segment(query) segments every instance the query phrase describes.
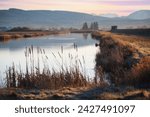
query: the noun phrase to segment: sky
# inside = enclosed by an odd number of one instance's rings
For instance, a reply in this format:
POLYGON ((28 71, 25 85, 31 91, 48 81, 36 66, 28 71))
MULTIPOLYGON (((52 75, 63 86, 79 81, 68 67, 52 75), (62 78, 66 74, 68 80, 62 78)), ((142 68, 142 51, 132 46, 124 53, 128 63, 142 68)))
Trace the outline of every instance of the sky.
POLYGON ((4 9, 15 8, 27 10, 58 10, 73 11, 87 13, 99 15, 100 14, 114 13, 120 16, 123 16, 128 15, 133 12, 139 10, 150 10, 150 0, 0 0, 0 9, 4 9))

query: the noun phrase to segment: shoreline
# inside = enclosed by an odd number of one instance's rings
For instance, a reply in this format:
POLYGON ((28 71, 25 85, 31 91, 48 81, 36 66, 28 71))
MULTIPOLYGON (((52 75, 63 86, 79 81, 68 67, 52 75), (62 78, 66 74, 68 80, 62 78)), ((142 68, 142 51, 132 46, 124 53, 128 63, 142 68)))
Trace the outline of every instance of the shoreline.
MULTIPOLYGON (((150 88, 150 78, 149 80, 150 72, 150 41, 148 38, 144 37, 130 35, 130 36, 122 34, 116 34, 109 32, 94 32, 96 33, 92 33, 92 36, 100 40, 100 47, 101 53, 97 54, 96 61, 96 66, 97 68, 102 67, 102 69, 103 73, 99 73, 99 74, 103 74, 108 73, 109 75, 109 80, 116 86, 132 86, 138 88, 150 88)), ((98 71, 102 72, 99 70, 98 70, 98 71)))
POLYGON ((18 32, 14 31, 16 32, 0 32, 0 41, 7 41, 12 39, 25 38, 35 37, 40 36, 50 35, 61 34, 65 34, 70 32, 66 31, 25 31, 21 32, 23 31, 18 32))

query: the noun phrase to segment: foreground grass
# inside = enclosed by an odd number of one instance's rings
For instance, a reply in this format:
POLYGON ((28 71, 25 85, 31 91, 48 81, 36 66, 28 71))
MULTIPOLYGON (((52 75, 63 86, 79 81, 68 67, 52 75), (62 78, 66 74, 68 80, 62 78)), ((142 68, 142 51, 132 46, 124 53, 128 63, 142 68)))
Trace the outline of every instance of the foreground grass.
MULTIPOLYGON (((40 48, 39 47, 35 48, 33 46, 29 47, 26 47, 25 52, 26 65, 25 66, 25 71, 22 71, 21 66, 20 64, 18 69, 18 67, 16 67, 15 63, 6 70, 6 87, 9 88, 15 88, 34 89, 50 89, 48 90, 59 89, 65 87, 83 87, 91 84, 90 83, 88 80, 88 77, 83 73, 79 70, 82 70, 78 67, 84 66, 81 62, 77 57, 74 58, 72 54, 69 54, 70 60, 70 65, 65 65, 64 61, 63 60, 63 47, 61 48, 61 52, 55 53, 52 52, 52 54, 56 60, 55 60, 57 64, 56 65, 58 64, 59 70, 52 68, 51 68, 48 63, 52 60, 46 54, 44 49, 40 48), (55 55, 58 54, 58 56, 55 55), (59 60, 60 58, 60 62, 59 60)), ((84 69, 83 67, 81 68, 84 69)))
POLYGON ((79 87, 73 88, 69 87, 66 87, 56 90, 32 89, 28 90, 30 89, 12 88, 0 89, 0 99, 3 100, 138 100, 149 100, 150 98, 150 90, 146 89, 139 89, 129 88, 111 87, 79 87))

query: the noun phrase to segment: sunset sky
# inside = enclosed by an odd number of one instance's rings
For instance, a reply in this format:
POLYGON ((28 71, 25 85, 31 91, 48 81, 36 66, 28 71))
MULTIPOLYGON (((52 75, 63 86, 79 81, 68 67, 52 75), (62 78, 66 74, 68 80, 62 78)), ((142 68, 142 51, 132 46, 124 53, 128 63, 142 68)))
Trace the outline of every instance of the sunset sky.
POLYGON ((60 10, 73 11, 96 14, 99 15, 99 14, 114 13, 120 15, 120 16, 127 15, 135 11, 140 10, 150 10, 150 0, 0 0, 0 9, 19 8, 19 9, 30 10, 60 10))

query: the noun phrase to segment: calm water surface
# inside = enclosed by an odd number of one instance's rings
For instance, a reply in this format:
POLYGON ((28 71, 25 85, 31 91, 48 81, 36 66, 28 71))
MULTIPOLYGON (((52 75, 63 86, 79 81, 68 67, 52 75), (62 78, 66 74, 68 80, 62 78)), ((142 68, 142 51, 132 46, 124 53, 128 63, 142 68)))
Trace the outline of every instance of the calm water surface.
POLYGON ((40 65, 43 66, 42 62, 45 62, 49 69, 54 69, 59 72, 63 63, 64 68, 65 67, 75 66, 76 60, 79 62, 80 60, 80 65, 79 65, 81 72, 82 72, 87 76, 91 78, 93 78, 95 74, 94 70, 95 64, 95 55, 99 50, 100 49, 95 47, 95 43, 98 41, 92 39, 90 34, 64 34, 62 35, 54 35, 39 37, 21 39, 6 41, 8 42, 0 42, 0 82, 2 82, 5 75, 6 68, 7 68, 12 65, 13 61, 15 64, 16 68, 20 69, 19 68, 19 64, 21 65, 21 69, 25 71, 25 65, 26 61, 25 54, 25 48, 27 47, 31 47, 33 44, 35 55, 34 54, 35 60, 35 64, 36 62, 36 57, 37 59, 36 53, 37 47, 39 47, 43 50, 45 51, 45 55, 48 57, 47 61, 44 61, 44 60, 41 55, 40 65))

